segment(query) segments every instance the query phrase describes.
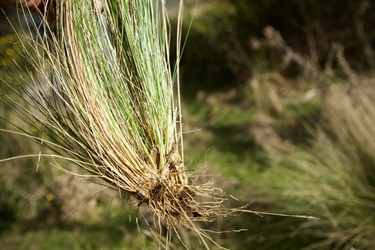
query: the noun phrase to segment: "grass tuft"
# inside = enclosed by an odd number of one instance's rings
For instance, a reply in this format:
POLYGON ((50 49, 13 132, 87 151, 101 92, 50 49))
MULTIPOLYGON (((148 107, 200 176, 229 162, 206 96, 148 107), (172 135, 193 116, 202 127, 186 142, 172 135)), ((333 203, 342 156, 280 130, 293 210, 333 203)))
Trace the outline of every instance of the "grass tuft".
MULTIPOLYGON (((32 51, 27 50, 26 43, 19 42, 33 67, 23 79, 15 82, 3 80, 12 93, 6 93, 2 99, 7 106, 25 122, 26 128, 22 130, 18 123, 13 125, 21 131, 0 130, 6 132, 23 135, 39 144, 44 148, 53 152, 25 155, 19 157, 51 157, 52 164, 66 172, 80 177, 97 178, 103 186, 116 190, 139 206, 145 204, 153 211, 155 226, 161 230, 163 224, 167 226, 167 240, 171 232, 176 232, 179 238, 177 228, 180 224, 193 230, 207 248, 206 239, 211 240, 210 236, 196 225, 195 221, 210 221, 217 216, 230 214, 236 212, 222 207, 222 191, 214 188, 211 183, 197 184, 189 176, 184 165, 182 139, 182 130, 178 84, 179 62, 179 51, 172 68, 171 63, 169 42, 171 34, 165 2, 149 0, 106 1, 104 5, 104 13, 100 14, 89 0, 83 1, 58 1, 50 2, 46 15, 42 13, 42 25, 37 24, 32 18, 27 29, 17 33, 20 42, 33 29, 37 30, 35 37, 27 42, 32 44, 32 51), (56 160, 61 158, 68 160, 81 168, 82 172, 59 165, 56 160), (18 98, 26 101, 27 105, 20 105, 18 98), (57 16, 52 22, 50 16, 57 16)), ((180 23, 177 31, 178 51, 181 37, 180 23)), ((15 80, 19 68, 17 64, 12 69, 15 80)), ((26 15, 30 10, 21 8, 20 15, 26 15)), ((182 16, 182 6, 179 11, 182 16)))

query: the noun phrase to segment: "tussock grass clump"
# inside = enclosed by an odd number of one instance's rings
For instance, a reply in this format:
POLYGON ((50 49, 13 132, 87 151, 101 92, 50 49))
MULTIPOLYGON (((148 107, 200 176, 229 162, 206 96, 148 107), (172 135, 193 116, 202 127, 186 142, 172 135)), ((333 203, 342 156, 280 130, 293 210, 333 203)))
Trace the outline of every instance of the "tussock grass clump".
MULTIPOLYGON (((29 52, 28 57, 34 67, 34 72, 30 72, 28 78, 18 84, 7 81, 7 85, 13 89, 15 93, 2 95, 2 100, 32 128, 31 132, 24 130, 19 133, 37 142, 53 152, 49 154, 38 154, 33 156, 47 156, 67 159, 87 171, 83 173, 74 172, 62 166, 57 166, 65 171, 78 176, 98 178, 105 181, 105 185, 131 197, 138 205, 145 204, 152 210, 156 218, 156 225, 166 224, 169 230, 174 229, 179 224, 194 230, 203 242, 207 234, 194 225, 194 221, 207 221, 220 214, 230 213, 221 206, 222 198, 214 198, 222 192, 208 184, 198 185, 190 181, 183 159, 181 117, 179 105, 178 81, 179 45, 177 47, 177 57, 173 69, 170 62, 169 48, 170 30, 164 1, 143 0, 105 1, 103 14, 98 13, 96 4, 88 1, 56 1, 46 5, 48 10, 40 27, 31 21, 30 26, 37 28, 36 38, 30 41, 35 51, 29 52), (16 94, 29 102, 27 106, 20 106, 13 97, 16 94), (47 20, 52 16, 56 17, 52 25, 47 20)), ((180 24, 176 33, 180 41, 180 24)), ((23 13, 27 13, 28 9, 22 9, 23 13)))
POLYGON ((297 228, 294 224, 292 229, 288 229, 294 234, 298 231, 298 235, 308 234, 302 239, 310 241, 304 244, 308 249, 370 249, 374 246, 375 220, 374 214, 375 204, 375 144, 374 137, 375 131, 374 86, 370 84, 360 82, 355 86, 343 85, 330 87, 325 104, 322 110, 322 122, 314 132, 314 138, 311 143, 311 148, 289 147, 290 153, 284 157, 280 164, 266 175, 267 183, 282 195, 272 198, 273 203, 276 199, 286 211, 300 211, 313 214, 321 220, 303 221, 297 228), (282 175, 284 181, 277 181, 282 175))

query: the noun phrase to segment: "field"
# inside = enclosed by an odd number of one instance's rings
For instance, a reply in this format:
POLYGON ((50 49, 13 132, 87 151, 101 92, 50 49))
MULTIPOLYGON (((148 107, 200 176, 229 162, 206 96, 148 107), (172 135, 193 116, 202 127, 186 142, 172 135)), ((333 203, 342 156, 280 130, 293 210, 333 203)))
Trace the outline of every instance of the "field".
MULTIPOLYGON (((202 175, 230 195, 225 206, 236 207, 248 204, 247 209, 269 213, 287 214, 292 216, 261 215, 245 213, 237 217, 227 217, 201 226, 220 233, 212 233, 214 240, 224 247, 232 249, 287 249, 375 249, 375 101, 374 52, 373 47, 375 35, 369 31, 365 37, 358 33, 356 43, 339 45, 329 39, 331 23, 320 24, 328 31, 321 34, 318 28, 299 33, 291 20, 284 22, 291 34, 286 34, 269 20, 257 23, 239 15, 247 1, 238 1, 237 5, 227 1, 201 1, 189 34, 182 63, 182 92, 184 131, 185 164, 193 174, 202 175), (253 28, 255 34, 243 34, 243 30, 246 22, 253 28), (319 219, 296 218, 292 215, 312 216, 319 219), (331 44, 326 51, 322 44, 325 39, 331 44), (349 57, 343 48, 351 48, 349 57)), ((0 244, 2 249, 137 249, 156 249, 165 242, 162 236, 158 242, 153 235, 151 217, 146 207, 132 206, 116 192, 82 179, 70 176, 53 167, 54 162, 42 158, 40 163, 36 157, 0 162, 0 244)), ((22 136, 0 131, 0 158, 39 153, 41 149, 22 136)), ((17 45, 11 32, 2 32, 0 40, 0 79, 6 82, 8 65, 15 61, 28 67, 28 62, 17 56, 17 45)), ((0 108, 0 129, 12 129, 8 121, 17 124, 18 118, 3 105, 0 108)), ((204 249, 192 236, 190 232, 182 230, 179 234, 189 249, 204 249)), ((365 29, 372 17, 364 12, 355 21, 365 29)), ((173 239, 170 248, 184 249, 179 240, 173 239)), ((273 15, 276 24, 294 10, 289 10, 282 16, 273 15)), ((191 16, 188 2, 186 28, 191 16)), ((25 128, 38 134, 38 128, 25 128)), ((346 25, 345 21, 339 20, 336 25, 346 25)), ((337 32, 337 36, 348 34, 337 32)))

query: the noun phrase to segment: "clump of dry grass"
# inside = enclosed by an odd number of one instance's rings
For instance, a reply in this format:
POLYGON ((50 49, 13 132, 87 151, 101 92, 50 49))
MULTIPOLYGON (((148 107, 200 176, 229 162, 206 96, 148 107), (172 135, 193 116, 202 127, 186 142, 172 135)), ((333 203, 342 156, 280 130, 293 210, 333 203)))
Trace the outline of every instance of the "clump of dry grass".
MULTIPOLYGON (((374 224, 375 156, 375 143, 374 139, 375 129, 375 102, 373 79, 367 76, 360 76, 344 67, 347 62, 341 58, 343 70, 347 75, 349 80, 340 84, 335 84, 326 77, 327 88, 325 94, 321 96, 321 100, 319 116, 308 129, 310 136, 307 144, 299 145, 294 145, 287 141, 280 144, 272 144, 272 140, 264 140, 262 146, 272 154, 272 159, 275 165, 262 177, 262 184, 272 188, 268 191, 272 194, 258 199, 278 206, 286 211, 293 211, 311 214, 320 218, 320 220, 303 221, 299 226, 293 224, 289 229, 287 221, 274 225, 280 233, 280 237, 286 240, 290 235, 301 236, 301 240, 306 240, 304 246, 308 249, 370 249, 373 245, 374 224)), ((269 114, 273 112, 260 105, 260 112, 269 114)), ((304 104, 304 98, 294 98, 300 106, 304 104)), ((273 102, 267 100, 268 96, 263 93, 264 99, 272 108, 273 102)))
POLYGON ((301 227, 313 231, 311 235, 317 239, 309 248, 314 249, 328 248, 357 249, 369 249, 375 244, 373 239, 374 229, 375 174, 375 158, 374 123, 375 119, 374 106, 373 86, 362 83, 348 92, 345 86, 332 87, 327 97, 327 101, 323 111, 323 119, 322 128, 316 132, 316 138, 312 149, 308 152, 297 148, 289 159, 285 161, 281 169, 289 184, 284 187, 283 196, 289 199, 298 200, 302 205, 288 202, 287 209, 297 209, 298 205, 305 211, 310 211, 319 216, 322 220, 303 223, 301 227))
MULTIPOLYGON (((30 41, 35 51, 27 51, 25 43, 20 43, 26 52, 26 56, 33 66, 33 71, 18 82, 13 82, 2 79, 13 92, 4 94, 1 100, 25 122, 28 128, 22 130, 20 124, 14 124, 20 131, 0 130, 22 135, 38 143, 50 153, 42 153, 20 157, 51 157, 54 165, 66 172, 77 176, 98 179, 103 186, 117 190, 139 206, 144 204, 153 212, 155 224, 160 230, 164 224, 167 229, 167 246, 173 231, 180 240, 178 229, 180 225, 192 230, 208 249, 208 241, 212 241, 208 231, 200 228, 195 222, 211 221, 220 216, 235 215, 244 212, 262 213, 241 208, 229 209, 223 206, 223 192, 211 184, 192 178, 184 165, 181 113, 179 95, 179 71, 181 28, 181 7, 177 28, 177 57, 171 65, 169 40, 171 33, 164 1, 143 0, 105 1, 103 14, 98 13, 97 6, 90 1, 58 0, 49 5, 41 26, 32 20, 30 25, 37 29, 36 38, 30 41), (68 160, 81 168, 84 172, 79 172, 60 165, 55 160, 60 158, 68 160), (20 96, 28 105, 20 105, 17 100, 20 96), (57 16, 53 22, 49 22, 52 15, 57 16)), ((20 67, 17 63, 12 70, 15 75, 20 67)), ((294 216, 300 218, 313 218, 306 216, 294 216)), ((30 10, 23 9, 23 15, 30 10)))
MULTIPOLYGON (((174 69, 170 62, 169 48, 170 30, 164 1, 144 1, 129 0, 125 1, 105 1, 104 13, 99 15, 90 1, 54 1, 47 14, 43 15, 42 29, 38 29, 37 24, 31 21, 30 26, 37 27, 36 39, 30 41, 34 50, 27 55, 34 68, 34 72, 29 72, 28 78, 18 84, 9 81, 5 82, 14 92, 3 95, 2 100, 33 129, 17 132, 37 142, 53 153, 24 156, 64 158, 77 165, 86 172, 76 172, 54 163, 58 167, 71 174, 84 177, 98 178, 104 181, 103 185, 117 190, 122 195, 126 195, 138 205, 146 204, 155 215, 155 223, 160 229, 162 224, 166 225, 169 231, 177 231, 177 226, 182 225, 193 230, 204 244, 208 247, 205 240, 210 239, 207 233, 196 226, 194 221, 208 221, 217 216, 234 212, 222 207, 221 190, 215 188, 209 183, 200 185, 191 180, 184 165, 182 141, 182 128, 178 88, 179 45, 174 69), (19 96, 29 103, 25 106, 18 105, 15 95, 19 96), (52 25, 46 20, 51 17, 51 10, 56 17, 52 25)), ((177 36, 180 41, 182 28, 178 25, 177 36)), ((15 65, 13 69, 14 75, 19 66, 15 65)), ((22 9, 24 14, 30 10, 22 9)))
POLYGON ((293 88, 289 87, 286 98, 281 91, 283 87, 282 80, 287 78, 274 77, 276 73, 256 74, 249 84, 250 89, 253 94, 251 99, 257 108, 257 116, 253 119, 262 124, 260 129, 252 129, 257 142, 269 153, 272 166, 259 181, 270 194, 260 197, 257 201, 263 201, 287 211, 301 212, 318 216, 320 220, 302 221, 296 225, 287 221, 275 222, 272 226, 277 244, 285 240, 288 245, 292 241, 307 249, 371 249, 375 244, 373 237, 374 232, 375 186, 375 93, 373 76, 356 74, 345 58, 343 46, 333 43, 327 60, 322 68, 309 56, 304 56, 288 46, 280 34, 271 27, 265 27, 265 39, 261 45, 275 49, 282 52, 284 66, 294 63, 301 69, 300 73, 306 81, 287 80, 296 83, 293 88), (298 127, 292 125, 285 140, 277 131, 277 122, 294 125, 300 113, 305 116, 312 115, 301 127, 308 132, 303 134, 303 143, 293 143, 290 133, 298 127), (311 112, 308 107, 318 106, 318 113, 311 112), (300 90, 311 88, 303 97, 300 90), (332 68, 333 61, 337 62, 335 72, 332 68), (289 109, 291 105, 302 109, 289 109), (262 132, 269 136, 262 139, 262 132))

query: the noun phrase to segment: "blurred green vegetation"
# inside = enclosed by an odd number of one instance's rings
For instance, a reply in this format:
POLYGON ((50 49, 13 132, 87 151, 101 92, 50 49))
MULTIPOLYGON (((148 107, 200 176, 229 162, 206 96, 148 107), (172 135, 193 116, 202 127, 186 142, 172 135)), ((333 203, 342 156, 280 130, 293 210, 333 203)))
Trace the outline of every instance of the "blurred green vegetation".
MULTIPOLYGON (((184 51, 182 65, 182 87, 185 139, 185 164, 192 170, 208 169, 206 175, 227 192, 242 201, 231 200, 225 205, 238 206, 251 201, 249 208, 258 211, 315 216, 318 220, 248 214, 219 220, 203 226, 207 229, 221 231, 248 229, 243 232, 214 234, 213 238, 220 244, 231 249, 243 249, 245 245, 252 249, 372 249, 375 245, 375 94, 374 63, 375 32, 370 25, 375 22, 375 15, 369 10, 374 7, 371 1, 296 1, 200 0, 195 11, 193 1, 186 1, 185 31, 195 14, 184 51)), ((51 166, 47 159, 43 159, 36 174, 37 159, 31 158, 0 163, 0 244, 3 249, 122 249, 155 249, 158 242, 153 239, 142 218, 138 229, 135 217, 149 216, 143 208, 137 211, 124 202, 114 190, 101 190, 101 186, 70 177, 51 166)), ((40 152, 40 148, 21 136, 0 132, 0 158, 40 152)), ((12 34, 3 34, 0 39, 0 79, 8 81, 9 65, 15 62, 28 65, 17 52, 18 48, 12 34)), ((0 108, 0 128, 12 129, 7 120, 17 124, 19 120, 3 104, 0 108)), ((203 249, 188 233, 182 230, 181 235, 190 249, 203 249)), ((171 248, 182 249, 181 244, 175 239, 171 248)))
MULTIPOLYGON (((190 30, 182 63, 184 83, 197 83, 207 88, 216 89, 234 84, 238 85, 243 83, 256 72, 277 70, 284 75, 291 77, 299 76, 302 72, 296 68, 294 63, 285 64, 285 52, 268 45, 274 41, 264 40, 265 27, 270 26, 282 34, 286 44, 313 64, 316 68, 324 70, 328 67, 333 69, 336 76, 343 76, 337 60, 332 60, 336 45, 342 46, 345 50, 345 56, 355 70, 362 72, 373 71, 375 67, 373 48, 375 44, 375 33, 371 26, 375 21, 375 16, 371 11, 373 4, 369 1, 346 0, 338 2, 334 0, 326 1, 286 1, 269 0, 265 1, 231 0, 200 0, 196 11, 192 8, 188 11, 185 28, 188 29, 190 20, 193 15, 193 26, 190 30)), ((194 6, 195 0, 187 0, 189 6, 194 6)))

